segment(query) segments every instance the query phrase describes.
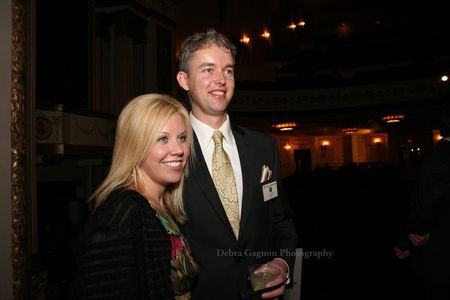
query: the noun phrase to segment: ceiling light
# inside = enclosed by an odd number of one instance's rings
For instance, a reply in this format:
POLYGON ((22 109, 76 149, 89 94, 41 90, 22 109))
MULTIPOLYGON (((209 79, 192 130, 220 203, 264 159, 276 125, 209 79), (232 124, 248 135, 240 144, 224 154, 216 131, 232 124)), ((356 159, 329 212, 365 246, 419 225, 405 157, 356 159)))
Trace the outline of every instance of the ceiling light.
POLYGON ((295 122, 285 122, 287 123, 283 123, 273 124, 272 127, 274 127, 281 131, 289 131, 294 129, 299 125, 295 122))
POLYGON ((404 119, 404 115, 399 114, 397 115, 389 115, 382 117, 382 120, 386 122, 387 123, 397 123, 404 119))
POLYGON ((249 44, 250 40, 250 36, 249 38, 245 33, 242 38, 240 40, 241 43, 245 44, 249 44))
POLYGON ((266 30, 264 30, 264 31, 261 35, 263 38, 268 39, 270 38, 270 32, 269 32, 266 30))
POLYGON ((345 128, 341 130, 346 134, 351 134, 357 132, 357 128, 345 128))

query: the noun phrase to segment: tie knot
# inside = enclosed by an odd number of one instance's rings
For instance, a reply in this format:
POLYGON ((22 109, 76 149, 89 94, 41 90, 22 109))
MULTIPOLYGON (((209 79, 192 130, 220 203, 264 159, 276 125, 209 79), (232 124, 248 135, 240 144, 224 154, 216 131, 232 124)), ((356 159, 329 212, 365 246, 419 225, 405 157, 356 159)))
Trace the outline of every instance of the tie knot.
POLYGON ((215 131, 214 132, 212 137, 215 144, 216 145, 222 145, 223 135, 221 132, 222 131, 217 130, 215 131))

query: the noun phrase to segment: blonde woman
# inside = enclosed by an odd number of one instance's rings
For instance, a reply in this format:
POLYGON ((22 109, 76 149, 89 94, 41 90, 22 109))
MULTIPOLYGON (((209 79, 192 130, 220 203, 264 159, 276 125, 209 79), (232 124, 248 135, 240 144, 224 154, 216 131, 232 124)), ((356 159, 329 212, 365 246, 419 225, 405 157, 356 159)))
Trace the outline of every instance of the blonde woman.
POLYGON ((189 291, 197 270, 185 240, 181 234, 177 224, 185 221, 182 198, 183 180, 187 172, 187 162, 192 145, 192 132, 188 113, 181 103, 167 95, 148 94, 137 97, 127 104, 119 116, 111 166, 107 177, 90 198, 94 205, 94 209, 80 237, 77 252, 72 294, 74 299, 190 299, 189 291))

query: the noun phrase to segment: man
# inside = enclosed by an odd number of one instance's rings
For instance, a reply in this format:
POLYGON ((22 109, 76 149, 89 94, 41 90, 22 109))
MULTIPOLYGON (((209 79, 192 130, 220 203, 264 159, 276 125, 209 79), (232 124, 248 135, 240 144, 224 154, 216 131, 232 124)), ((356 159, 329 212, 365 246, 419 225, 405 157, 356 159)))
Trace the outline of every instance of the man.
POLYGON ((394 249, 396 256, 402 260, 410 256, 411 267, 423 281, 423 291, 425 295, 420 299, 433 300, 439 300, 450 299, 450 197, 450 102, 448 101, 441 106, 441 133, 443 137, 434 150, 424 161, 421 167, 416 188, 413 195, 412 208, 406 228, 406 234, 399 240, 398 244, 394 249))
POLYGON ((263 298, 272 299, 283 294, 294 266, 297 237, 288 202, 280 183, 279 172, 280 165, 277 142, 272 137, 231 124, 226 110, 234 93, 234 70, 236 51, 235 46, 225 37, 211 29, 205 32, 193 34, 184 41, 179 57, 179 71, 176 79, 183 90, 187 91, 191 106, 191 121, 195 134, 195 159, 190 167, 189 175, 185 183, 184 200, 188 221, 183 227, 194 257, 200 267, 200 274, 197 283, 192 292, 193 299, 220 299, 229 300, 240 299, 241 292, 248 287, 248 269, 251 264, 264 261, 280 270, 280 275, 266 286, 270 287, 281 286, 273 290, 262 294, 263 298), (217 175, 217 160, 214 156, 220 143, 212 139, 218 129, 224 150, 232 167, 230 174, 225 176, 227 186, 219 188, 222 184, 218 178, 227 171, 217 175), (237 196, 223 195, 222 190, 233 190, 237 196))

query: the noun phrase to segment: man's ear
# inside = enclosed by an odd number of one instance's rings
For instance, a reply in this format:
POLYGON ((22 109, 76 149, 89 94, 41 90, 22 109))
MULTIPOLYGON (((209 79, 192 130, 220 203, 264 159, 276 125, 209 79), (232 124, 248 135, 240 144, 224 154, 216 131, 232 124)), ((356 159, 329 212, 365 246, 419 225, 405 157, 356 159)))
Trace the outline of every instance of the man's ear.
POLYGON ((179 71, 176 77, 179 84, 185 91, 189 91, 188 79, 188 75, 184 72, 183 71, 179 71))

